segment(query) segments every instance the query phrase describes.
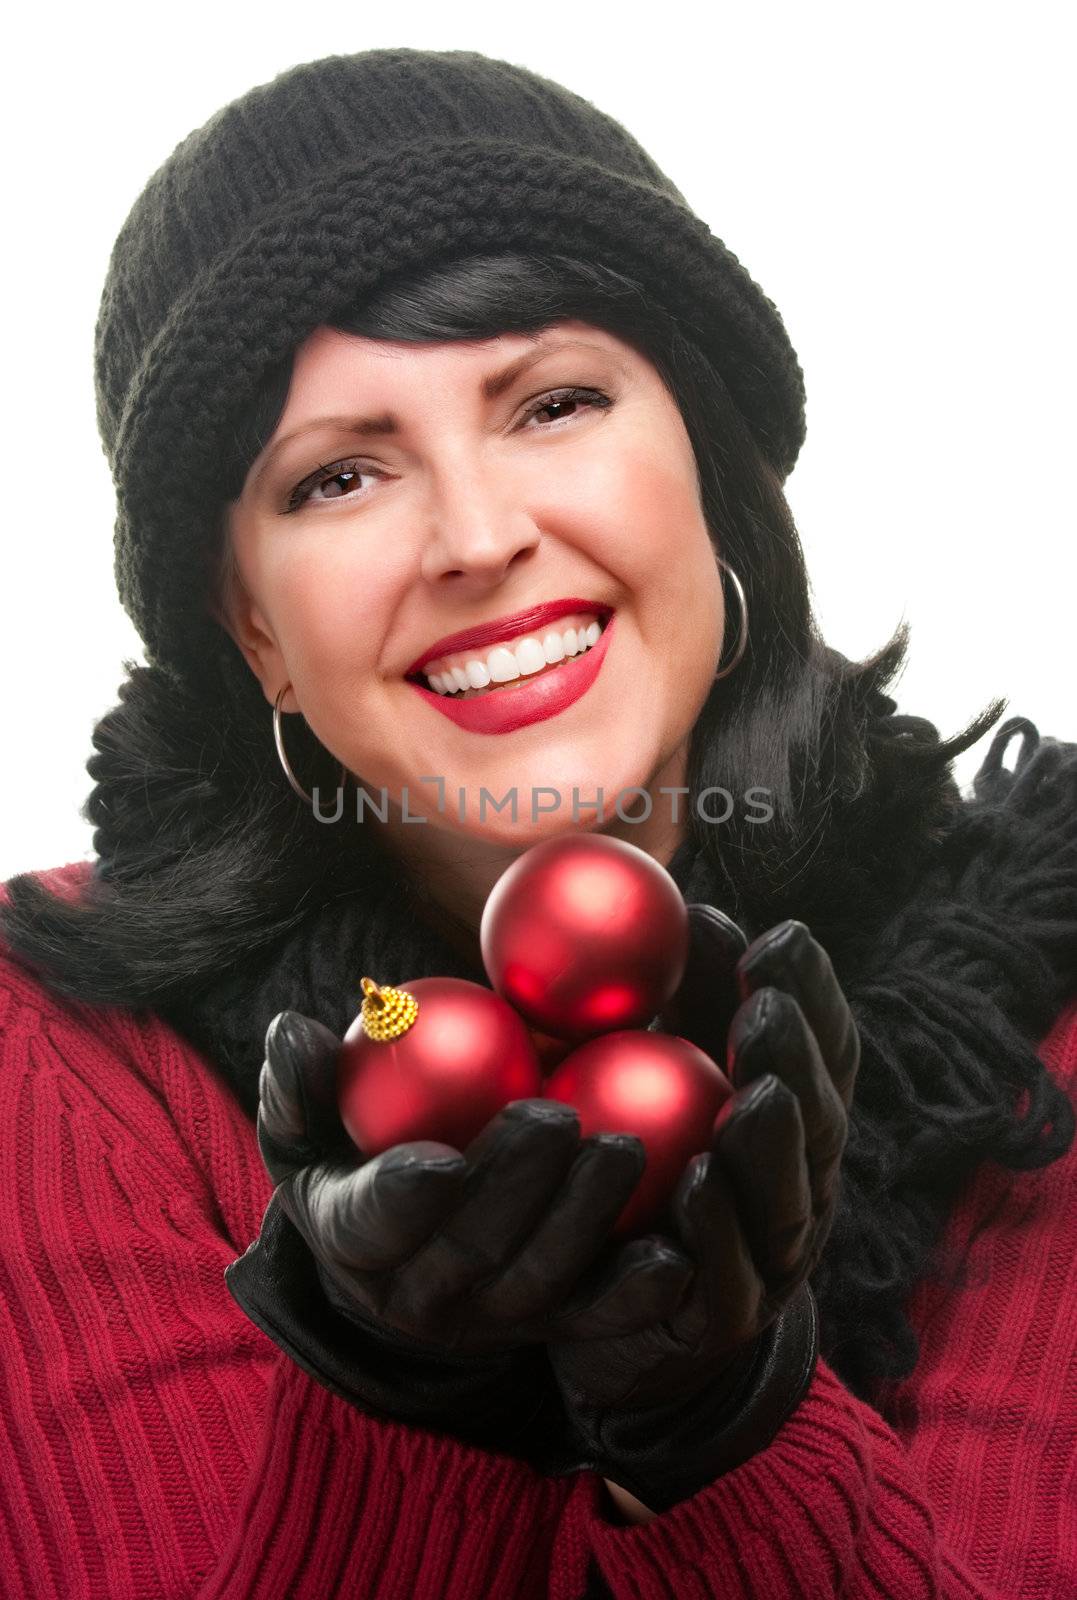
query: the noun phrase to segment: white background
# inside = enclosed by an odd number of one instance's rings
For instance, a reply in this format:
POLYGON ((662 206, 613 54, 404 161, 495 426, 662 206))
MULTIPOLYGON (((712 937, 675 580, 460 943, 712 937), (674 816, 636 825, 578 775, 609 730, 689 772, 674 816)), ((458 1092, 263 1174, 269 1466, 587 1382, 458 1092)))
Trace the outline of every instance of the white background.
MULTIPOLYGON (((787 489, 806 549, 818 612, 829 641, 852 658, 876 650, 904 615, 912 624, 911 662, 896 690, 901 709, 927 716, 950 735, 999 693, 1046 734, 1077 740, 1073 661, 1075 535, 1070 476, 1075 415, 1072 68, 1062 6, 765 4, 669 3, 629 13, 622 5, 326 5, 42 6, 9 28, 5 89, 6 303, 3 687, 0 877, 91 855, 91 828, 82 818, 92 723, 115 702, 124 657, 143 658, 112 587, 112 486, 96 434, 92 382, 92 331, 111 244, 138 191, 179 140, 227 101, 304 59, 386 45, 474 49, 531 67, 582 94, 628 126, 779 307, 806 372, 809 438, 787 489)), ((989 735, 955 767, 965 785, 985 755, 989 735)))

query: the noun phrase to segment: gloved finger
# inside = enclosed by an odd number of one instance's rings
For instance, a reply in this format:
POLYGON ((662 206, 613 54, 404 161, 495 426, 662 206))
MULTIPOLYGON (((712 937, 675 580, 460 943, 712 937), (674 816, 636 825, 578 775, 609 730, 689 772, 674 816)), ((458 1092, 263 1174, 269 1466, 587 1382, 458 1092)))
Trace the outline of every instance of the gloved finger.
POLYGON ((462 1153, 437 1141, 416 1141, 394 1146, 359 1166, 322 1161, 300 1169, 280 1190, 281 1204, 314 1253, 338 1277, 396 1269, 426 1242, 461 1195, 468 1171, 462 1153))
POLYGON ((758 989, 736 1014, 729 1033, 730 1075, 737 1091, 772 1073, 790 1090, 798 1103, 803 1124, 813 1204, 817 1213, 824 1209, 835 1184, 847 1136, 848 1122, 846 1110, 824 1061, 816 1038, 797 999, 780 989, 769 987, 758 989))
POLYGON ((264 1063, 260 1073, 257 1137, 262 1158, 270 1177, 276 1185, 303 1167, 325 1157, 327 1151, 356 1153, 338 1114, 336 1091, 336 1063, 342 1040, 317 1021, 294 1011, 283 1011, 271 1020, 266 1034, 264 1063))
POLYGON ((413 1322, 429 1328, 487 1281, 499 1278, 549 1205, 574 1162, 580 1143, 579 1113, 559 1102, 532 1099, 509 1102, 466 1148, 468 1169, 457 1204, 443 1211, 439 1227, 393 1275, 391 1309, 399 1327, 413 1322))
POLYGON ((739 1221, 758 1272, 769 1295, 803 1270, 814 1235, 813 1203, 806 1156, 804 1127, 798 1099, 781 1080, 769 1073, 743 1094, 726 1103, 716 1122, 713 1148, 720 1159, 737 1199, 739 1221))
POLYGON ((646 1160, 642 1141, 630 1135, 600 1134, 583 1142, 561 1188, 556 1192, 531 1235, 501 1273, 475 1291, 470 1304, 485 1318, 531 1326, 531 1337, 538 1343, 549 1338, 541 1319, 558 1310, 607 1248, 611 1228, 642 1174, 646 1160))
POLYGON ((690 1340, 708 1339, 714 1349, 734 1350, 757 1335, 766 1291, 740 1217, 738 1194, 720 1153, 714 1149, 692 1157, 674 1193, 671 1210, 677 1230, 687 1253, 697 1265, 694 1300, 681 1320, 683 1336, 690 1340))
POLYGON ((860 1037, 847 999, 837 979, 828 953, 813 937, 805 924, 792 918, 759 936, 750 946, 738 963, 738 983, 744 1000, 762 986, 771 985, 792 994, 798 1002, 817 1041, 823 1061, 846 1110, 852 1102, 860 1055, 860 1037))
POLYGON ((748 940, 737 924, 718 908, 706 903, 694 903, 687 907, 690 939, 686 968, 677 992, 658 1016, 664 1032, 689 1039, 720 1065, 724 1061, 726 1029, 740 999, 736 977, 737 961, 747 948, 748 940))
POLYGON ((590 1340, 638 1332, 668 1318, 676 1309, 695 1275, 695 1267, 688 1257, 666 1238, 656 1234, 629 1240, 566 1302, 559 1312, 545 1320, 543 1331, 547 1341, 590 1340))

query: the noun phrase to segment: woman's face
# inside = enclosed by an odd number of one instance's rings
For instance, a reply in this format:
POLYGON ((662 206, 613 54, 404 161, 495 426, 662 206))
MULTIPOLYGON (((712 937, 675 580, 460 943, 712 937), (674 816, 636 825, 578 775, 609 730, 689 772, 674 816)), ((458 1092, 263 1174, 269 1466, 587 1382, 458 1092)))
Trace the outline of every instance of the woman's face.
MULTIPOLYGON (((226 623, 272 703, 286 682, 293 686, 282 708, 301 711, 323 745, 379 800, 384 787, 395 809, 426 817, 440 829, 518 849, 570 827, 585 829, 644 808, 637 785, 652 789, 654 816, 672 814, 673 798, 656 793, 658 783, 682 784, 688 737, 709 690, 723 641, 724 611, 715 553, 703 517, 692 448, 675 400, 646 358, 618 337, 576 320, 533 334, 484 340, 410 345, 318 329, 299 347, 284 415, 229 510, 229 530, 240 582, 229 602, 226 623), (454 665, 482 689, 461 698, 412 681, 414 664, 430 653, 441 691, 454 665), (599 645, 549 662, 568 628, 603 623, 599 645), (565 614, 528 625, 503 621, 549 603, 571 599, 565 614), (441 641, 477 626, 493 624, 493 635, 461 650, 441 641), (515 655, 525 634, 542 648, 540 669, 534 650, 515 655), (508 665, 522 674, 502 687, 492 686, 508 665)), ((630 825, 621 835, 648 847, 630 825)))

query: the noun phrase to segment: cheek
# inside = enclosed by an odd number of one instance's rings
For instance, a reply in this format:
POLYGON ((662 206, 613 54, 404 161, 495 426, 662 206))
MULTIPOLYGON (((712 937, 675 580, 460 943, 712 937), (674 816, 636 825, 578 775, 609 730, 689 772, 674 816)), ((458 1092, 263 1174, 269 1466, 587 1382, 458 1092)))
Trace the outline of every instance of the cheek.
POLYGON ((669 666, 677 694, 696 711, 708 690, 721 645, 725 618, 720 568, 701 503, 695 460, 686 436, 660 451, 638 451, 624 477, 622 506, 626 526, 632 530, 623 573, 639 597, 648 645, 659 649, 669 666))
POLYGON ((665 561, 697 533, 706 538, 693 461, 684 459, 680 449, 657 449, 643 445, 621 449, 595 464, 578 485, 609 547, 613 569, 648 568, 665 561))
POLYGON ((594 553, 635 593, 653 619, 656 614, 663 625, 683 633, 687 618, 692 618, 691 634, 714 633, 720 627, 721 595, 720 573, 701 505, 693 456, 676 449, 660 451, 641 449, 608 464, 589 486, 596 527, 601 530, 602 548, 594 553))
POLYGON ((280 641, 291 664, 324 682, 369 677, 376 667, 383 628, 377 620, 391 614, 391 583, 384 572, 358 545, 339 537, 332 548, 310 541, 300 556, 283 564, 274 575, 274 618, 280 641))

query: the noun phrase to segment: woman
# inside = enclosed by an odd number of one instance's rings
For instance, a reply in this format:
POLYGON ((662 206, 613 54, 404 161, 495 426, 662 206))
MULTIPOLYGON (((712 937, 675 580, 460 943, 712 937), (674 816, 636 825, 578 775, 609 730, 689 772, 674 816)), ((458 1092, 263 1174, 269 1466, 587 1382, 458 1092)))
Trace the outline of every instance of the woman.
POLYGON ((885 694, 907 652, 905 629, 867 663, 851 664, 818 636, 784 484, 804 437, 802 376, 777 310, 622 127, 555 83, 471 53, 388 50, 311 62, 251 91, 182 142, 138 198, 113 251, 96 337, 98 416, 117 484, 116 581, 148 651, 93 734, 95 863, 11 879, 3 906, 5 1548, 18 1594, 139 1595, 1062 1595, 1077 1577, 1077 1535, 1065 1496, 1077 1439, 1067 1295, 1077 1291, 1073 1081, 1077 1066, 1077 750, 1014 718, 999 729, 967 801, 949 764, 1002 717, 998 701, 949 741, 885 694), (482 983, 478 915, 499 872, 533 842, 575 829, 629 839, 669 868, 692 911, 689 967, 659 1025, 694 1039, 726 1065, 737 1093, 679 1185, 663 1229, 615 1249, 608 1230, 642 1170, 639 1141, 621 1133, 581 1141, 574 1115, 528 1099, 503 1110, 464 1152, 423 1141, 366 1160, 345 1138, 333 1100, 333 1060, 365 973, 387 982, 442 973, 482 983), (524 629, 546 653, 504 659, 524 629), (518 810, 479 806, 514 788, 518 810))

